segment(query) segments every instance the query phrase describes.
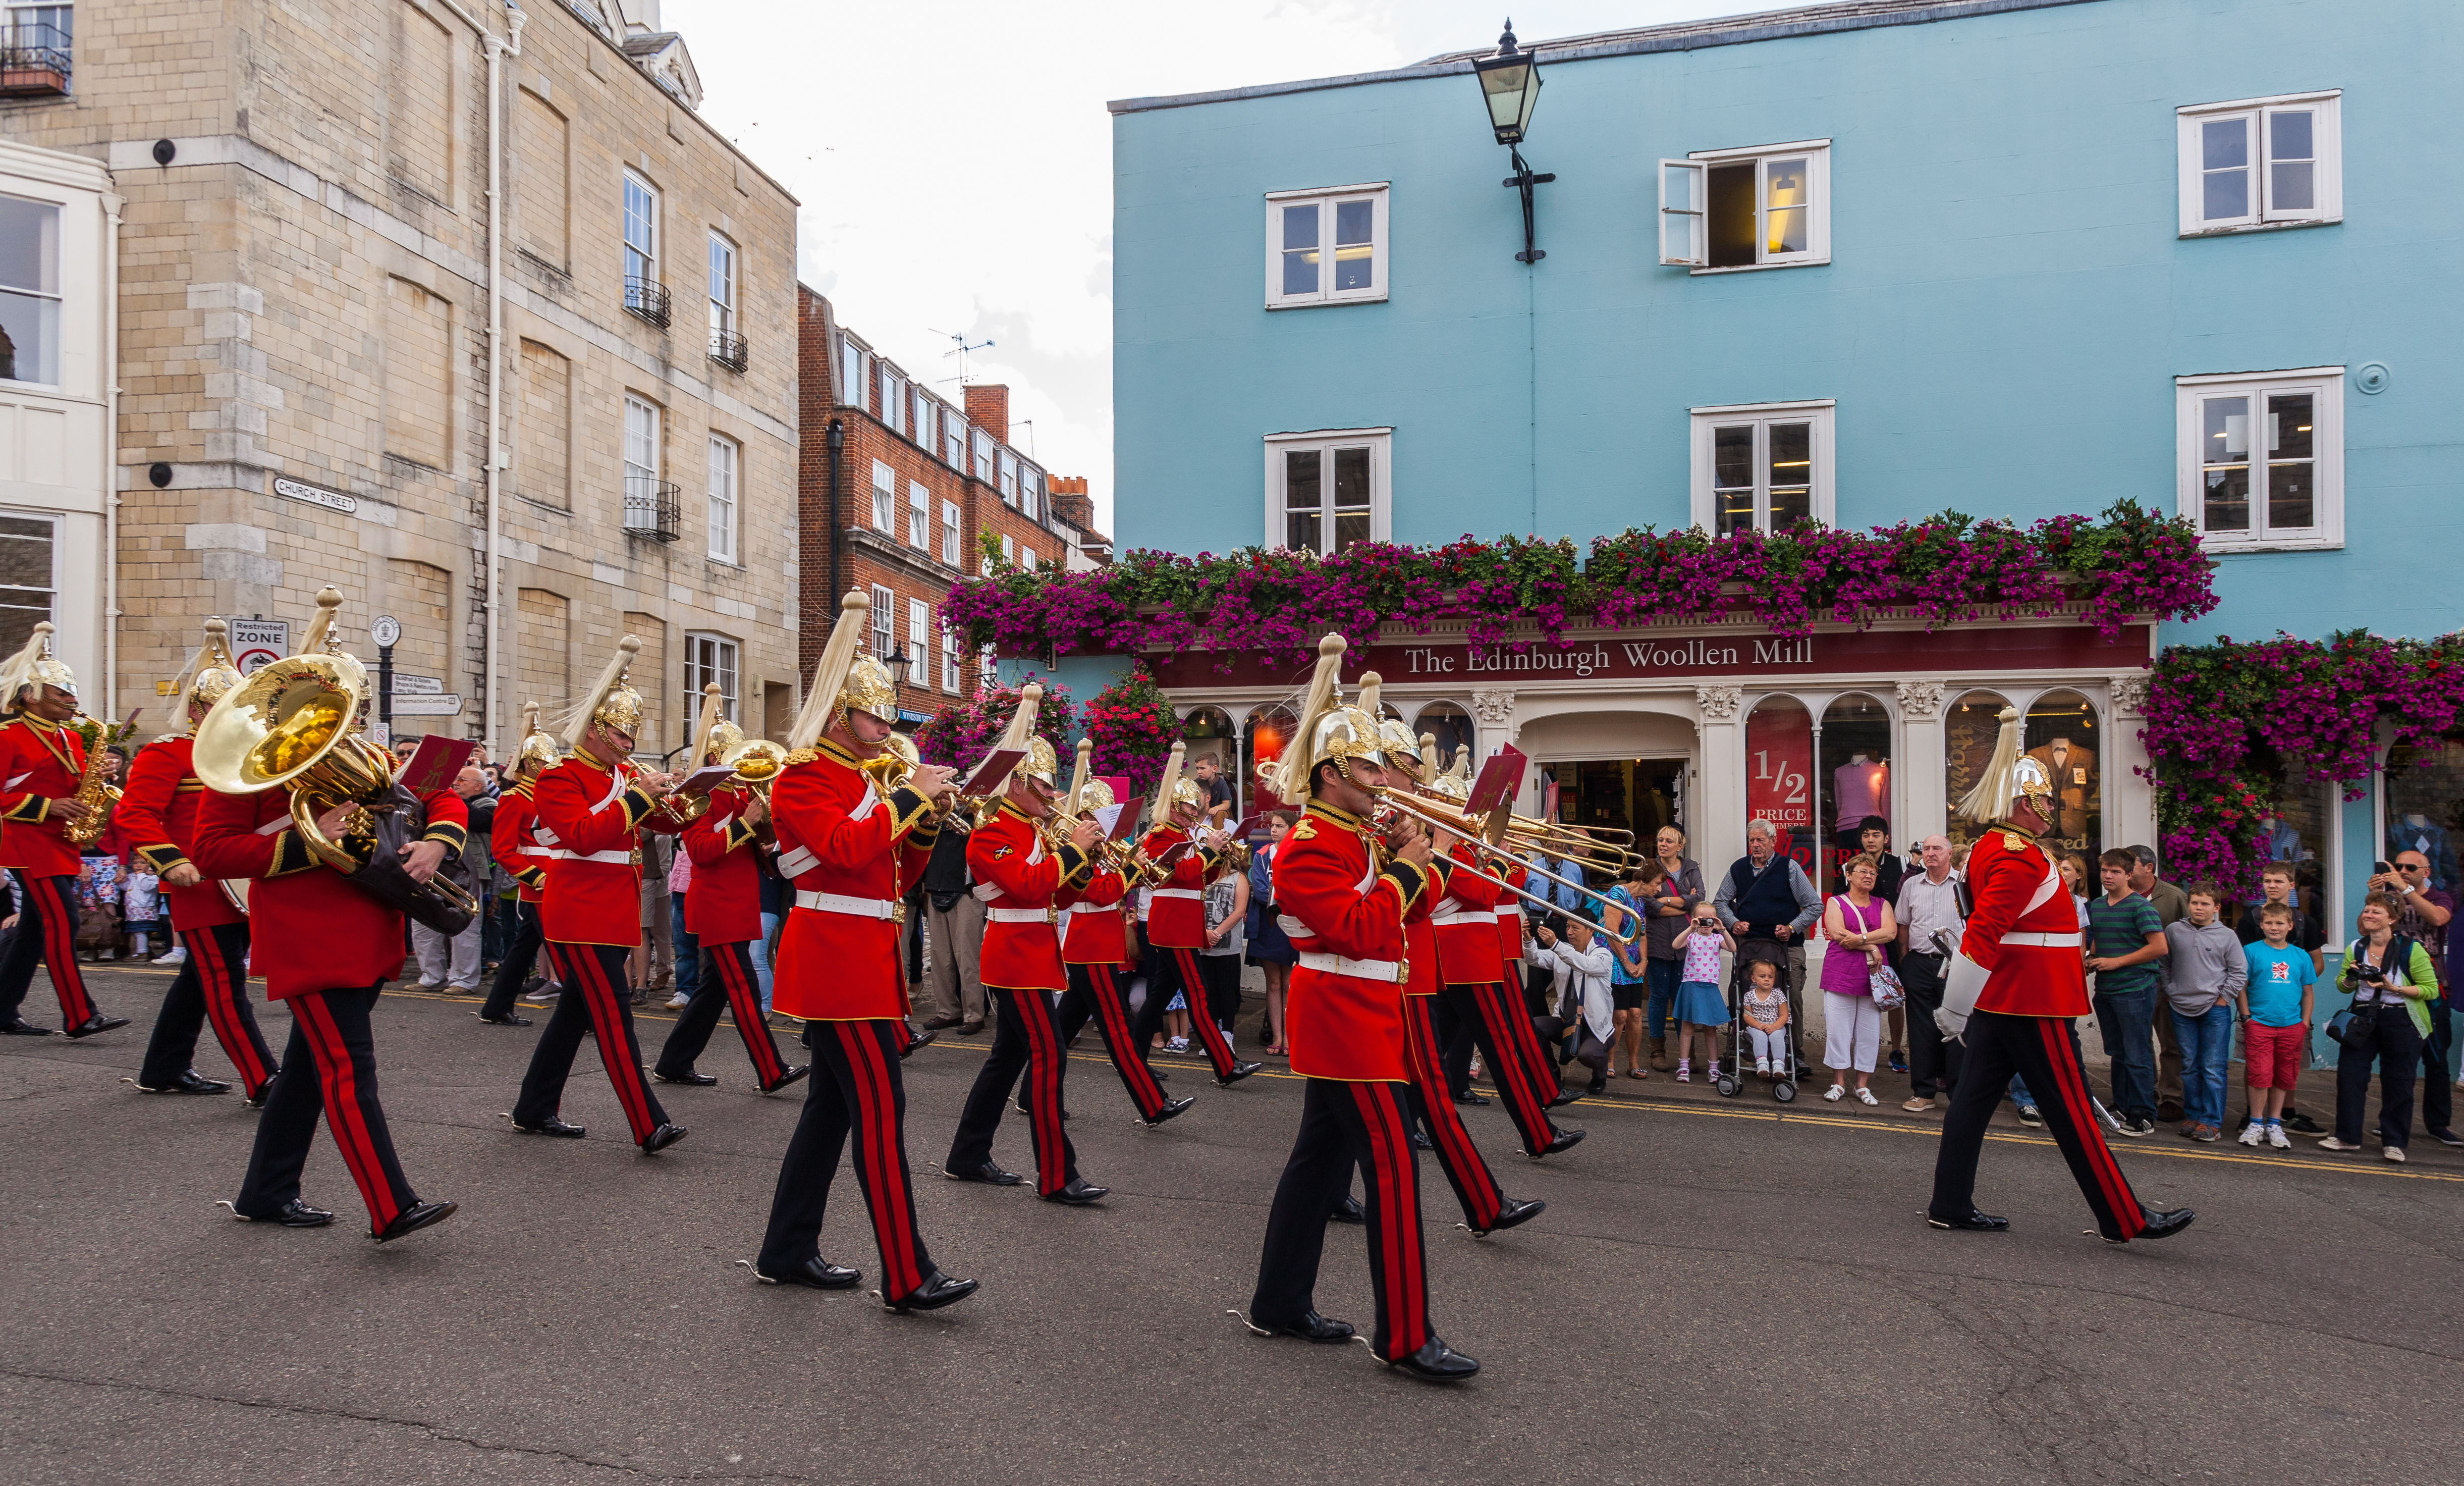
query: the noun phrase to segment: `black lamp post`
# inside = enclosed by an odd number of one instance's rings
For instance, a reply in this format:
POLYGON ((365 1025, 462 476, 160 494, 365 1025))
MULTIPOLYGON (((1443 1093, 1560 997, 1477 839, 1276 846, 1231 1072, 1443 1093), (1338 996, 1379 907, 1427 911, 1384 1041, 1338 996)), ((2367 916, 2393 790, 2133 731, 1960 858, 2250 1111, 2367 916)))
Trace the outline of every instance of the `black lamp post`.
POLYGON ((1529 265, 1547 255, 1535 247, 1533 187, 1554 181, 1554 172, 1533 173, 1519 154, 1519 144, 1524 141, 1542 83, 1534 54, 1520 50, 1508 18, 1496 54, 1475 59, 1473 65, 1483 92, 1496 142, 1508 147, 1516 174, 1501 183, 1519 191, 1523 211, 1526 244, 1516 260, 1529 265))

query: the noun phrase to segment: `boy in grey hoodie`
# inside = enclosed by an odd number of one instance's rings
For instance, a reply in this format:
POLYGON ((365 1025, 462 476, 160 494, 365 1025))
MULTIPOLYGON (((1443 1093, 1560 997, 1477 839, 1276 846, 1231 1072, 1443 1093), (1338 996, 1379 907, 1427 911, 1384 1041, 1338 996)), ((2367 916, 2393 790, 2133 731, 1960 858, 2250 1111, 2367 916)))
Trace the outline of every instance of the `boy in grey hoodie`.
POLYGON ((2249 972, 2238 936, 2219 921, 2221 893, 2212 882, 2199 882, 2189 889, 2187 916, 2165 928, 2168 945, 2166 992, 2182 1042, 2185 1121, 2180 1133, 2187 1139, 2211 1143, 2219 1138, 2225 1108, 2227 1073, 2233 1042, 2236 1002, 2249 972))

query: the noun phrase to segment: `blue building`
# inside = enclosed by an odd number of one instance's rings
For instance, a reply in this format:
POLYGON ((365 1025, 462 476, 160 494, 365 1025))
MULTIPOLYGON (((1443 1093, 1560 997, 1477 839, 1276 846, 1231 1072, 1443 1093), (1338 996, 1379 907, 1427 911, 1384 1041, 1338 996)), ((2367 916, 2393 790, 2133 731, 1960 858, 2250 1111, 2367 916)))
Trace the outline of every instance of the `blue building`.
MULTIPOLYGON (((2445 0, 2328 6, 2283 0, 1866 0, 1536 43, 1542 88, 1519 154, 1555 178, 1536 187, 1535 262, 1472 67, 1488 46, 1386 72, 1114 102, 1116 521, 1121 546, 1190 551, 1528 533, 1578 540, 1632 526, 1885 525, 1949 509, 2025 521, 2132 499, 2194 519, 2220 563, 2213 613, 2102 643, 2074 616, 1943 631, 1819 627, 1799 652, 1732 625, 1575 635, 1580 666, 1485 654, 1456 635, 1375 648, 1395 710, 1481 752, 1510 739, 1535 761, 1527 801, 1637 829, 1682 822, 1706 863, 1735 855, 1749 815, 1793 827, 1806 846, 1880 814, 1898 848, 1941 829, 2009 704, 2063 788, 2063 838, 2084 852, 2155 839, 2138 726, 2143 663, 2163 643, 2357 629, 2429 636, 2464 625, 2437 560, 2464 532, 2452 489, 2464 388, 2457 244, 2464 210, 2438 183, 2457 129, 2431 102, 2464 68, 2464 29, 2445 0)), ((2331 789, 2287 791, 2274 837, 2337 941, 2374 859, 2418 838, 2453 888, 2464 748, 2347 805, 2331 789)), ((1167 666, 1167 687, 1226 763, 1289 688, 1287 677, 1167 666)))

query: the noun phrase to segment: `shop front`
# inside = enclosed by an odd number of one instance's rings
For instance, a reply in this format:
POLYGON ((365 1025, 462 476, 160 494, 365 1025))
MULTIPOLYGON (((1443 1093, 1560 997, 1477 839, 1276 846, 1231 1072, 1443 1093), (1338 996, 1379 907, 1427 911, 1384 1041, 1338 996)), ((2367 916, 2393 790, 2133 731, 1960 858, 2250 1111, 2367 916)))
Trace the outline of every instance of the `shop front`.
MULTIPOLYGON (((1354 648, 1346 684, 1376 670, 1387 713, 1481 759, 1510 742, 1530 760, 1518 809, 1631 832, 1643 843, 1663 824, 1687 832, 1687 855, 1721 866, 1743 852, 1746 823, 1767 818, 1784 832, 1791 851, 1828 882, 1866 819, 1880 817, 1897 853, 1936 832, 1963 844, 1975 832, 1948 815, 1991 754, 2003 707, 2021 709, 2028 749, 2057 784, 2059 845, 2084 854, 2155 839, 2154 810, 2138 736, 2153 637, 2147 625, 2127 626, 2109 641, 2075 612, 1935 628, 1885 619, 1866 628, 1818 624, 1806 635, 1776 635, 1750 622, 1568 633, 1566 646, 1536 645, 1519 654, 1442 632, 1354 648)), ((1191 651, 1149 662, 1198 748, 1214 749, 1239 784, 1243 810, 1256 808, 1255 767, 1282 751, 1301 674, 1191 651)), ((2293 835, 2323 831, 2323 823, 2286 822, 2293 835)), ((2323 836, 2290 850, 2323 854, 2323 836)))

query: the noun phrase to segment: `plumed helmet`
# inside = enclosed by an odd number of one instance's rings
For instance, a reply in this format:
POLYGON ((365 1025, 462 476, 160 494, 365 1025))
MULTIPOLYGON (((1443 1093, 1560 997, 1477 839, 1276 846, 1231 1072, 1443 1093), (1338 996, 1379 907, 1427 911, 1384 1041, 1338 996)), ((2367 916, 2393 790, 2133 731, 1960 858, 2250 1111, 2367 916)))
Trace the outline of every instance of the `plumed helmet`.
POLYGON ((1417 775, 1421 763, 1420 738, 1415 735, 1405 723, 1396 719, 1385 719, 1380 721, 1378 730, 1382 748, 1388 761, 1399 767, 1408 766, 1417 775))
POLYGON ((1331 632, 1323 636, 1312 679, 1298 711, 1292 742, 1278 764, 1273 790, 1287 801, 1308 798, 1315 769, 1324 763, 1363 759, 1382 766, 1384 761, 1378 721, 1368 713, 1341 703, 1338 687, 1340 665, 1348 644, 1340 633, 1331 632))
POLYGON ((36 622, 24 647, 0 666, 0 688, 5 688, 5 697, 0 697, 0 703, 13 710, 19 703, 24 691, 40 683, 75 696, 77 687, 71 669, 55 656, 53 647, 54 625, 47 620, 36 622))
POLYGON ((1049 742, 1040 735, 1028 739, 1025 748, 1026 756, 1019 766, 1019 771, 1051 787, 1057 787, 1058 765, 1056 752, 1049 742))
POLYGON ((2051 817, 2052 782, 2042 763, 2022 752, 2024 722, 2018 709, 2005 706, 1999 713, 2000 728, 1995 747, 1974 788, 1955 807, 1957 815, 1982 825, 2008 821, 2013 806, 2024 800, 2036 807, 2039 814, 2051 817))
POLYGON ((712 729, 705 749, 706 755, 714 754, 721 761, 745 743, 745 735, 737 724, 722 720, 715 723, 712 729))
POLYGON ((1353 706, 1335 706, 1321 715, 1310 734, 1311 767, 1329 762, 1364 760, 1381 766, 1385 764, 1383 737, 1376 719, 1353 706))
POLYGON ((204 624, 205 640, 184 686, 174 686, 189 702, 201 701, 209 706, 243 681, 228 645, 228 624, 222 618, 212 617, 204 624))
POLYGON ((896 683, 888 667, 878 657, 860 654, 850 661, 846 678, 838 691, 839 709, 864 712, 887 723, 895 723, 899 712, 896 683))
POLYGON ((604 725, 628 737, 638 737, 643 717, 645 699, 628 682, 629 665, 641 647, 641 640, 627 633, 621 638, 616 652, 582 701, 566 716, 563 741, 566 746, 578 748, 594 725, 604 725))
POLYGON ((1175 806, 1185 805, 1202 809, 1208 804, 1206 791, 1193 779, 1184 776, 1177 780, 1172 787, 1170 803, 1175 806))
POLYGON ((1116 804, 1111 786, 1101 779, 1092 779, 1086 784, 1080 794, 1081 812, 1087 815, 1116 804))

